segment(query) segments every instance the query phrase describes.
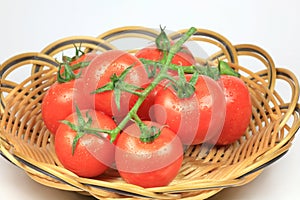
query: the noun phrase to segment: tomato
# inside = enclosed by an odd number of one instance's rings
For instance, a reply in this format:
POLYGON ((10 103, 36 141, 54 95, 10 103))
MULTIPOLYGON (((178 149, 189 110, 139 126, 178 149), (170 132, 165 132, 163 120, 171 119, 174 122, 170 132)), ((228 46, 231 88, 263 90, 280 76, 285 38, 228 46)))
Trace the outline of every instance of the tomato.
MULTIPOLYGON (((62 120, 73 112, 75 109, 74 105, 76 105, 81 109, 86 109, 91 108, 91 98, 88 92, 82 89, 85 83, 83 79, 79 78, 75 80, 69 80, 62 83, 56 82, 52 85, 50 87, 43 98, 41 110, 42 112, 42 117, 45 125, 52 134, 56 134, 55 133, 59 125, 59 121, 62 120)), ((70 67, 80 63, 85 62, 91 61, 98 54, 92 53, 87 53, 74 60, 70 63, 70 67)), ((72 71, 77 75, 81 69, 81 74, 86 70, 87 66, 84 68, 72 71)), ((60 70, 60 74, 64 73, 64 65, 60 70)))
MULTIPOLYGON (((199 144, 205 142, 209 142, 220 133, 223 126, 225 115, 225 98, 222 89, 216 81, 207 76, 200 75, 195 85, 195 92, 190 98, 179 98, 173 88, 169 87, 159 91, 155 99, 154 113, 156 121, 161 124, 165 124, 173 131, 178 134, 178 135, 184 144, 189 145, 199 144)), ((189 80, 193 76, 187 74, 185 79, 189 80)))
POLYGON ((147 143, 140 140, 141 131, 135 123, 127 127, 120 135, 116 144, 115 157, 116 166, 121 176, 126 182, 147 188, 152 187, 156 187, 168 185, 177 175, 183 160, 183 152, 182 143, 175 133, 168 128, 153 122, 146 121, 144 122, 148 127, 153 126, 161 128, 161 133, 154 141, 147 143))
MULTIPOLYGON (((58 128, 56 133, 55 140, 55 151, 57 156, 61 163, 65 168, 82 177, 94 177, 100 175, 110 167, 114 161, 115 144, 111 143, 107 134, 101 133, 102 137, 97 137, 96 135, 87 133, 82 136, 78 141, 76 145, 73 154, 72 151, 73 147, 72 147, 74 139, 77 133, 73 130, 66 124, 61 124, 58 128)), ((82 110, 81 113, 84 120, 87 120, 86 113, 87 111, 90 116, 92 120, 91 128, 105 129, 110 130, 114 129, 116 125, 112 119, 106 115, 104 113, 92 110, 82 110)), ((74 124, 78 125, 78 117, 76 112, 68 116, 65 120, 66 120, 74 124)))
POLYGON ((218 139, 217 144, 222 145, 230 144, 240 138, 244 133, 249 125, 252 113, 252 107, 250 94, 248 89, 244 82, 239 78, 232 76, 222 75, 220 79, 220 84, 223 88, 225 96, 226 104, 226 112, 224 125, 221 134, 218 139))
MULTIPOLYGON (((174 56, 171 63, 174 64, 182 66, 190 66, 195 64, 196 62, 194 57, 187 47, 185 46, 183 46, 181 50, 177 53, 174 56)), ((150 46, 143 48, 137 52, 136 52, 135 56, 139 58, 142 58, 151 60, 156 61, 161 61, 159 60, 163 59, 163 52, 156 47, 157 46, 154 45, 150 46)))
POLYGON ((82 90, 84 83, 82 79, 76 79, 76 81, 72 80, 68 82, 62 83, 57 82, 52 85, 45 94, 43 98, 41 107, 42 117, 45 125, 52 134, 55 134, 57 129, 59 125, 59 121, 64 119, 73 112, 75 109, 74 105, 77 105, 79 108, 84 109, 90 108, 91 106, 90 102, 87 100, 88 96, 84 90, 82 90))
MULTIPOLYGON (((140 86, 147 83, 148 79, 147 73, 142 64, 136 57, 126 52, 119 50, 112 50, 103 53, 99 55, 92 60, 83 77, 86 83, 84 87, 86 91, 92 92, 99 88, 103 87, 110 82, 112 75, 120 76, 123 71, 129 67, 133 67, 126 76, 124 82, 137 86, 140 86)), ((125 115, 127 114, 130 108, 129 98, 133 95, 128 92, 121 92, 120 103, 120 109, 119 111, 115 102, 115 98, 114 91, 110 90, 93 95, 93 104, 95 109, 103 112, 110 116, 113 116, 118 122, 125 115)))

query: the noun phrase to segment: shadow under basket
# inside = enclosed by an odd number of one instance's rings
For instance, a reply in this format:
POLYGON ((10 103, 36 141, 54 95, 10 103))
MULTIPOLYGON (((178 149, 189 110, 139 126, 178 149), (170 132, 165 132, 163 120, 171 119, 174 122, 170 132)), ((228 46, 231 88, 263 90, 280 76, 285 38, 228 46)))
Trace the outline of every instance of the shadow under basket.
MULTIPOLYGON (((207 152, 204 145, 191 146, 185 151, 183 164, 177 177, 167 186, 146 189, 124 182, 115 170, 109 170, 103 175, 94 179, 79 177, 62 166, 56 156, 53 143, 54 139, 43 123, 41 115, 41 102, 46 91, 55 81, 58 64, 56 60, 62 53, 66 54, 70 51, 74 52, 74 45, 79 46, 86 52, 94 51, 101 52, 117 49, 123 50, 133 53, 141 47, 146 46, 153 42, 159 33, 159 30, 142 27, 134 27, 130 26, 113 29, 102 34, 97 37, 81 36, 63 38, 50 44, 40 52, 24 53, 13 57, 4 62, 0 68, 0 89, 1 100, 0 109, 1 113, 0 130, 0 151, 1 155, 15 165, 23 169, 33 180, 47 186, 64 190, 77 192, 100 199, 110 198, 115 199, 147 198, 162 199, 207 199, 225 188, 241 186, 253 180, 262 172, 264 168, 282 157, 290 148, 295 135, 300 125, 299 113, 300 107, 298 103, 299 93, 299 85, 296 76, 287 69, 275 67, 273 60, 262 48, 249 44, 232 45, 224 36, 210 30, 198 29, 187 43, 199 44, 193 51, 199 62, 208 62, 216 63, 220 60, 225 60, 237 71, 241 74, 241 78, 249 88, 252 102, 252 116, 250 124, 243 136, 237 141, 227 146, 213 147, 207 152), (206 57, 200 54, 199 49, 208 52, 206 57), (279 87, 284 87, 285 94, 279 94, 279 87)), ((171 40, 177 40, 188 30, 181 30, 167 34, 171 40)))

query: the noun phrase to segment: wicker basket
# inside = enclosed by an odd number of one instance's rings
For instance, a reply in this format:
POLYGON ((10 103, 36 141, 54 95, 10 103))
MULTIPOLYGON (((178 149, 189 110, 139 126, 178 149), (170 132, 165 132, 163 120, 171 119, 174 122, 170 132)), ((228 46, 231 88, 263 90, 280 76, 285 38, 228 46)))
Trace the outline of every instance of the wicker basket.
MULTIPOLYGON (((253 105, 251 122, 245 134, 237 141, 231 145, 220 147, 215 147, 207 153, 201 152, 201 145, 191 146, 185 153, 184 161, 180 172, 174 181, 168 186, 146 189, 125 183, 114 170, 109 171, 102 176, 96 179, 81 178, 62 167, 55 154, 53 146, 53 137, 45 127, 41 117, 41 103, 44 93, 55 80, 57 65, 56 59, 58 55, 74 47, 73 45, 80 45, 86 52, 94 50, 103 51, 119 48, 121 41, 134 39, 148 43, 154 40, 160 31, 143 27, 122 27, 107 32, 97 37, 78 36, 65 38, 52 43, 39 53, 24 53, 11 58, 4 62, 0 68, 1 121, 0 130, 0 152, 2 156, 25 171, 33 180, 50 187, 87 194, 100 199, 110 198, 115 199, 147 198, 164 199, 205 199, 217 193, 225 188, 240 186, 250 182, 260 174, 265 167, 282 157, 289 149, 295 134, 300 125, 300 107, 298 103, 299 93, 299 85, 295 75, 286 69, 275 68, 272 58, 262 49, 256 46, 247 44, 233 45, 220 34, 207 30, 199 29, 190 39, 212 49, 211 55, 204 59, 213 62, 219 60, 226 60, 234 68, 242 74, 242 78, 249 88, 253 105), (286 100, 276 90, 278 83, 283 84, 290 90, 290 97, 286 100), (28 75, 22 74, 23 80, 17 83, 13 75, 22 68, 28 71, 28 75), (249 58, 257 63, 247 67, 247 59, 243 58, 249 58), (262 65, 261 69, 254 70, 253 67, 258 63, 262 65)), ((187 30, 169 33, 170 38, 176 40, 187 30)), ((134 53, 134 48, 125 50, 134 53)), ((203 61, 202 57, 198 58, 199 62, 203 61)))

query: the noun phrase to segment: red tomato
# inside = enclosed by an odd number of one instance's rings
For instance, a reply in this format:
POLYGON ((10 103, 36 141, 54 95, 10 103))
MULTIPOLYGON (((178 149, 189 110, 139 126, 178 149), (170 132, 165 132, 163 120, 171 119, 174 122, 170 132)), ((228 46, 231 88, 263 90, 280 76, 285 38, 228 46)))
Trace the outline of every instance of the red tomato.
POLYGON ((64 83, 60 83, 56 82, 50 87, 43 98, 41 107, 42 117, 45 125, 52 134, 55 134, 57 129, 59 125, 59 121, 65 119, 69 115, 75 111, 74 105, 77 105, 81 109, 86 109, 91 107, 88 97, 87 93, 82 89, 84 83, 82 79, 76 79, 69 82, 64 83))
MULTIPOLYGON (((187 145, 194 144, 199 144, 205 142, 211 142, 211 139, 220 133, 223 126, 225 115, 225 98, 222 89, 216 81, 206 76, 200 75, 195 86, 195 91, 192 97, 180 99, 171 87, 160 91, 155 98, 155 103, 154 112, 156 121, 161 124, 165 124, 173 131, 178 134, 183 143, 187 145)), ((192 75, 185 75, 188 81, 192 75)))
MULTIPOLYGON (((187 47, 183 46, 183 48, 177 53, 174 56, 171 63, 174 64, 182 66, 190 66, 195 64, 196 62, 194 57, 187 47)), ((135 54, 137 56, 135 57, 147 59, 155 61, 160 61, 163 57, 163 52, 160 50, 154 45, 148 47, 146 47, 140 50, 135 54)))
POLYGON ((116 166, 121 176, 126 182, 147 188, 152 187, 156 187, 168 185, 177 175, 183 160, 183 151, 182 144, 180 140, 173 131, 154 122, 145 121, 147 126, 154 126, 162 129, 160 135, 153 141, 149 143, 142 142, 139 138, 141 133, 137 125, 133 124, 126 128, 120 135, 117 142, 115 154, 115 158, 116 166))
MULTIPOLYGON (((86 83, 84 87, 86 91, 92 92, 98 88, 102 87, 112 80, 109 80, 114 73, 118 76, 126 69, 131 66, 134 66, 126 76, 124 82, 137 86, 140 86, 148 82, 148 77, 142 63, 134 56, 126 52, 119 50, 112 50, 103 53, 94 58, 91 62, 83 77, 86 83)), ((102 111, 108 115, 114 117, 118 121, 127 114, 130 108, 129 100, 132 94, 125 92, 121 92, 120 105, 120 110, 118 110, 115 101, 114 91, 107 91, 95 94, 93 98, 93 103, 96 110, 102 111)))
MULTIPOLYGON (((59 125, 59 121, 62 120, 73 112, 75 109, 74 105, 76 104, 80 109, 86 109, 91 108, 91 98, 89 94, 84 89, 84 79, 79 78, 75 80, 70 80, 69 82, 59 83, 57 82, 52 85, 46 93, 43 99, 42 106, 41 111, 42 109, 42 117, 45 124, 48 129, 51 133, 55 134, 56 131, 59 125)), ((87 62, 92 60, 97 54, 93 53, 84 54, 77 59, 71 62, 70 65, 73 66, 81 62, 87 62)), ((64 67, 62 67, 60 73, 64 73, 64 67)), ((74 71, 74 73, 78 73, 80 69, 74 71)), ((82 70, 86 70, 87 66, 86 67, 82 70)))
MULTIPOLYGON (((77 133, 73 130, 66 124, 61 124, 57 130, 55 138, 55 151, 57 156, 61 163, 65 168, 82 177, 94 177, 102 174, 105 170, 109 168, 114 161, 115 144, 111 143, 107 134, 100 133, 104 138, 97 137, 96 135, 86 133, 79 139, 74 151, 74 154, 72 154, 72 147, 73 141, 77 133)), ((104 113, 92 110, 83 110, 81 112, 84 119, 87 120, 86 116, 86 112, 88 112, 92 119, 92 123, 91 127, 101 129, 106 129, 110 130, 114 129, 116 125, 112 119, 106 115, 104 113)), ((76 112, 68 116, 65 120, 69 121, 74 124, 78 125, 77 116, 76 112)))
POLYGON ((220 80, 220 84, 223 88, 225 96, 226 104, 226 113, 224 126, 221 134, 218 139, 217 144, 222 145, 230 144, 240 138, 244 133, 249 125, 252 113, 252 107, 250 94, 247 87, 243 81, 239 78, 232 76, 222 75, 220 80))

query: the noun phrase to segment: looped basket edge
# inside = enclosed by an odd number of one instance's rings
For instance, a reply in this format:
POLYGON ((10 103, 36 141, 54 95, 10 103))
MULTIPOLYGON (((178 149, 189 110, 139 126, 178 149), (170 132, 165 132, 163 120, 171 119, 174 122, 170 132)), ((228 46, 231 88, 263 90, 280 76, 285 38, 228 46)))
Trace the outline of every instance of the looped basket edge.
MULTIPOLYGON (((39 53, 27 53, 14 56, 3 63, 0 68, 0 95, 1 99, 0 144, 0 152, 2 156, 25 171, 34 180, 44 185, 55 188, 89 194, 99 199, 110 198, 129 198, 127 197, 166 199, 183 199, 192 197, 198 199, 205 199, 215 194, 225 188, 243 185, 251 181, 261 173, 263 168, 281 158, 289 149, 295 134, 300 126, 299 84, 295 75, 287 69, 276 68, 271 56, 265 51, 259 47, 249 44, 232 45, 224 36, 209 30, 197 29, 197 33, 191 37, 192 41, 209 43, 220 49, 207 58, 212 61, 217 60, 227 60, 236 71, 243 72, 242 78, 249 88, 253 104, 252 120, 244 136, 234 143, 230 145, 219 147, 215 147, 205 154, 201 145, 191 146, 185 153, 184 161, 178 177, 168 186, 157 188, 143 188, 125 183, 120 178, 114 170, 110 170, 102 176, 96 179, 90 179, 82 178, 63 168, 55 154, 53 144, 53 137, 45 127, 41 118, 40 106, 44 93, 55 80, 55 75, 57 68, 55 57, 64 51, 80 44, 86 51, 106 51, 119 48, 112 42, 129 37, 137 37, 152 41, 157 37, 158 31, 143 27, 122 27, 111 30, 96 37, 82 36, 70 37, 59 40, 50 44, 39 53), (240 65, 239 60, 240 56, 249 56, 255 58, 265 65, 264 69, 254 72, 244 65, 240 65), (285 102, 276 89, 276 83, 280 79, 288 84, 291 91, 290 101, 285 102), (17 83, 10 78, 10 74, 22 67, 30 67, 31 74, 23 79, 22 83, 17 83)), ((181 30, 169 34, 170 38, 175 40, 187 30, 181 30)))

